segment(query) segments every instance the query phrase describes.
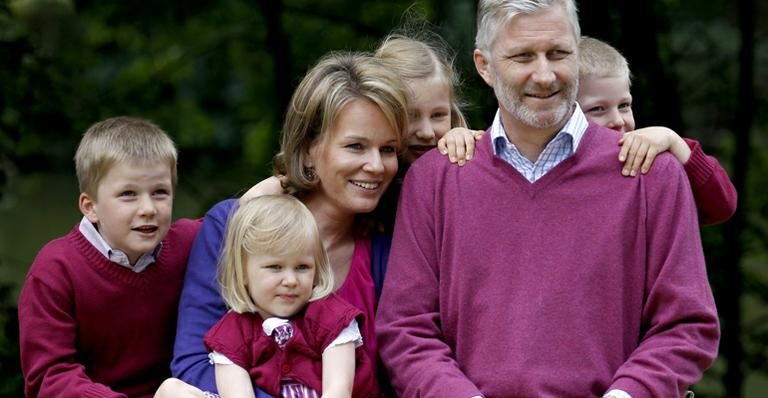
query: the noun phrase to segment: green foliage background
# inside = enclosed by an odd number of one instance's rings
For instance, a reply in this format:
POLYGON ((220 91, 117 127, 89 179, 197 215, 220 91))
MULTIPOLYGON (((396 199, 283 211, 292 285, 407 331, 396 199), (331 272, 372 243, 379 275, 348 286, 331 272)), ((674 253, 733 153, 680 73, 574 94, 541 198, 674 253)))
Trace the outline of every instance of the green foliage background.
MULTIPOLYGON (((285 104, 304 72, 322 55, 331 50, 371 50, 389 30, 401 24, 407 10, 416 11, 433 24, 456 51, 471 126, 485 129, 495 109, 493 93, 477 78, 471 59, 474 36, 475 1, 274 0, 164 1, 149 2, 45 0, 13 0, 0 3, 0 327, 0 396, 21 396, 15 299, 26 269, 43 243, 68 231, 79 219, 72 159, 79 137, 92 122, 123 113, 152 119, 172 135, 180 148, 179 189, 175 210, 177 217, 200 217, 212 203, 240 192, 269 173, 285 104)), ((766 347, 768 336, 767 212, 767 146, 768 54, 766 6, 750 0, 730 1, 661 0, 638 2, 579 1, 583 33, 609 41, 628 57, 634 76, 635 113, 639 126, 662 124, 703 142, 706 152, 716 156, 729 171, 743 173, 745 183, 739 193, 744 225, 707 227, 702 231, 712 282, 719 304, 732 295, 744 311, 735 315, 744 328, 723 338, 737 340, 746 353, 736 357, 736 364, 722 358, 695 389, 700 396, 733 396, 734 387, 722 381, 728 366, 741 368, 747 396, 768 391, 766 347), (749 85, 754 93, 746 104, 740 98, 742 31, 739 9, 750 6, 757 23, 753 35, 754 70, 749 85), (739 233, 738 258, 727 250, 725 237, 735 229, 739 233), (750 149, 738 153, 739 134, 749 136, 750 149), (733 116, 749 117, 746 130, 733 116), (745 170, 733 166, 748 157, 745 170), (732 281, 734 272, 744 278, 732 281)), ((736 321, 724 317, 725 328, 736 321)))

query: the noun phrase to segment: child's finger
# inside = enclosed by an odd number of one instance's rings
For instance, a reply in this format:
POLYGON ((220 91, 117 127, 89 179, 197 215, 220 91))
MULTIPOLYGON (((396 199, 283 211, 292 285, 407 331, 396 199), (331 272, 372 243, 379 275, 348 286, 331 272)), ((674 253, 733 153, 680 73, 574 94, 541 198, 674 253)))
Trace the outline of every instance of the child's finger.
POLYGON ((632 144, 633 137, 626 134, 624 134, 619 141, 619 144, 621 147, 618 158, 620 162, 625 162, 632 144))
POLYGON ((470 137, 470 139, 465 140, 466 150, 466 160, 471 160, 474 154, 475 148, 475 141, 474 137, 470 137))
POLYGON ((638 171, 642 164, 648 151, 648 144, 643 142, 637 148, 635 155, 632 159, 632 162, 630 166, 630 176, 636 176, 638 171))
POLYGON ((631 172, 631 167, 638 150, 639 144, 640 146, 639 140, 633 138, 624 143, 622 149, 626 148, 626 154, 624 158, 624 166, 622 171, 622 175, 629 176, 631 172))
POLYGON ((446 155, 448 151, 447 148, 446 144, 446 140, 443 136, 443 138, 439 139, 437 143, 437 147, 439 152, 443 155, 446 155))
POLYGON ((446 144, 447 146, 447 154, 451 163, 456 163, 457 161, 457 151, 456 144, 455 140, 450 139, 452 140, 447 140, 446 144))
POLYGON ((646 156, 642 166, 641 171, 642 174, 646 174, 650 169, 654 161, 656 156, 660 153, 659 151, 652 147, 653 148, 650 148, 646 156))

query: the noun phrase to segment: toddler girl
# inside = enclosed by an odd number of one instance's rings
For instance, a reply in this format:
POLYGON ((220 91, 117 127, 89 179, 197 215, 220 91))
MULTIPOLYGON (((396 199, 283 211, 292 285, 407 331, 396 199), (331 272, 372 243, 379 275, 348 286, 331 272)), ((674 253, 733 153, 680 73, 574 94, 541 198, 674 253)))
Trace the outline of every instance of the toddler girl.
POLYGON ((313 216, 299 200, 289 195, 265 195, 245 201, 233 215, 228 226, 220 263, 219 275, 222 297, 231 310, 206 334, 204 341, 215 367, 216 384, 221 397, 240 396, 254 396, 253 383, 274 397, 319 397, 321 391, 323 397, 374 396, 378 390, 370 361, 360 350, 363 343, 358 324, 366 321, 361 311, 332 293, 334 277, 313 216))

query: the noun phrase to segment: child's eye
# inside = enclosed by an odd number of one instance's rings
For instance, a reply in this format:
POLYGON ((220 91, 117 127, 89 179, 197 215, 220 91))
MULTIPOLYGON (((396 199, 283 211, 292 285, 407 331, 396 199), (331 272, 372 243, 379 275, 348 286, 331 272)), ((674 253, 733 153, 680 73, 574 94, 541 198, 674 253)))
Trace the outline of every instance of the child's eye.
POLYGON ((136 196, 136 193, 134 191, 126 190, 128 191, 124 191, 120 192, 118 196, 121 197, 132 197, 136 196))
POLYGON ((283 269, 282 268, 282 266, 277 264, 269 264, 271 265, 267 265, 263 266, 263 268, 271 270, 275 270, 275 271, 283 269))
POLYGON ((594 106, 596 107, 592 107, 586 110, 586 113, 595 113, 604 112, 605 110, 606 109, 601 106, 594 106))
POLYGON ((306 264, 300 264, 296 266, 296 268, 297 270, 302 271, 310 270, 314 267, 312 265, 306 264))
POLYGON ((627 102, 628 103, 622 103, 618 106, 619 110, 623 111, 627 112, 625 111, 631 110, 631 103, 627 102))
POLYGON ((447 112, 436 112, 431 115, 431 117, 434 119, 443 119, 449 116, 449 113, 447 112))
POLYGON ((166 196, 170 195, 170 192, 168 190, 164 189, 159 189, 153 192, 154 197, 155 196, 166 196))

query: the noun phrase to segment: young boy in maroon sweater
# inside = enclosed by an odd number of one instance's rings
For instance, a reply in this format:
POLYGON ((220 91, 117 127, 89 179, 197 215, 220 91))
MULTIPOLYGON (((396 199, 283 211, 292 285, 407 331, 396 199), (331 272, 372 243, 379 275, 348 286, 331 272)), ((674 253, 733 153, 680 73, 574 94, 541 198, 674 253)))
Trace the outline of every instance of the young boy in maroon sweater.
POLYGON ((19 300, 20 350, 26 397, 151 397, 162 381, 170 375, 168 364, 171 359, 178 301, 189 250, 200 222, 183 219, 171 224, 172 203, 176 177, 177 152, 174 144, 165 132, 149 121, 128 117, 116 117, 94 124, 83 136, 75 156, 76 170, 80 188, 79 207, 84 217, 68 234, 50 242, 41 249, 29 270, 19 300))

